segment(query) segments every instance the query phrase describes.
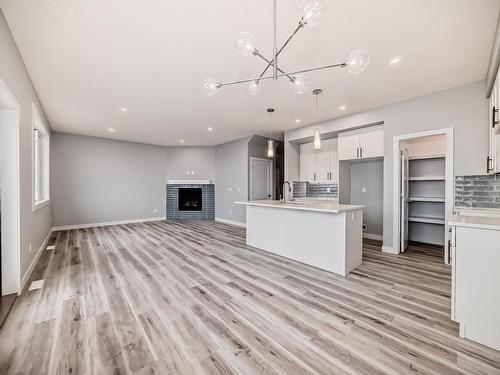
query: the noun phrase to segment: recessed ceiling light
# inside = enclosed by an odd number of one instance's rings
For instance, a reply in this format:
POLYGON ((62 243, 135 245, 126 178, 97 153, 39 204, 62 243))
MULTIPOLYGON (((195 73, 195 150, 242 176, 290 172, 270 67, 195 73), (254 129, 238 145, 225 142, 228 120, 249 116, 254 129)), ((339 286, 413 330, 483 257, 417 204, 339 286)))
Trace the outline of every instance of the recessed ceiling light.
POLYGON ((121 106, 120 111, 124 113, 128 112, 128 109, 124 107, 122 107, 121 106))
POLYGON ((346 109, 346 107, 347 106, 343 105, 339 107, 339 110, 343 110, 342 111, 346 109))
POLYGON ((393 58, 390 62, 391 66, 392 65, 399 63, 401 60, 401 58, 399 57, 395 57, 397 58, 393 58))
POLYGON ((184 139, 180 139, 179 142, 179 143, 184 144, 185 142, 185 140, 184 139))
POLYGON ((109 133, 114 133, 115 131, 115 129, 113 128, 109 128, 107 129, 109 133))
POLYGON ((207 130, 211 132, 211 131, 215 130, 211 127, 208 127, 207 130))
POLYGON ((296 118, 295 121, 296 123, 300 123, 302 120, 300 118, 296 118))

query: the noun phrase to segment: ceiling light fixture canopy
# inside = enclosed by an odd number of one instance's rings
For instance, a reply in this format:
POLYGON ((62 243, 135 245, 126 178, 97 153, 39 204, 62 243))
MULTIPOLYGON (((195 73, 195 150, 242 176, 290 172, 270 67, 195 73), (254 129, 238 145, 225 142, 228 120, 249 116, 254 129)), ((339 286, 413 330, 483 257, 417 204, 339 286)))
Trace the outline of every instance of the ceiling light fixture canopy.
POLYGON ((216 95, 221 87, 247 83, 250 95, 255 95, 259 93, 261 89, 260 82, 264 80, 283 78, 288 79, 291 83, 291 87, 296 94, 304 94, 307 90, 307 81, 305 73, 334 68, 346 68, 350 74, 358 74, 365 70, 370 61, 370 56, 368 51, 361 49, 357 49, 350 53, 345 62, 343 62, 291 72, 287 72, 278 66, 278 57, 293 38, 304 26, 313 27, 319 23, 320 16, 325 13, 326 5, 326 0, 300 0, 302 15, 296 27, 279 49, 277 43, 277 0, 273 0, 273 54, 271 59, 264 57, 256 47, 257 43, 255 38, 249 31, 243 31, 238 34, 236 40, 236 46, 239 52, 243 56, 248 56, 253 55, 264 61, 267 65, 260 75, 257 77, 229 82, 218 82, 215 78, 209 77, 204 80, 203 85, 203 91, 208 96, 216 95), (272 74, 265 75, 270 68, 272 68, 272 74))

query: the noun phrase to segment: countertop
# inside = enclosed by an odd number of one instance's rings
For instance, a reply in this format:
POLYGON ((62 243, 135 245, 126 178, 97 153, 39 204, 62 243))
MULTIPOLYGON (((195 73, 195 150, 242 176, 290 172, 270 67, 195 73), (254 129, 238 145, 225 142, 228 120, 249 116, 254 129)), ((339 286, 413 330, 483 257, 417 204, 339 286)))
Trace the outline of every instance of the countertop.
POLYGON ((359 205, 350 205, 342 204, 331 202, 319 202, 291 201, 284 204, 283 201, 273 200, 253 200, 255 201, 239 202, 234 203, 244 205, 251 206, 255 206, 275 208, 308 211, 320 212, 329 213, 340 213, 362 209, 365 206, 359 205))
POLYGON ((475 228, 494 230, 500 230, 500 218, 496 217, 484 217, 476 216, 458 215, 454 215, 448 223, 451 226, 459 226, 475 228))

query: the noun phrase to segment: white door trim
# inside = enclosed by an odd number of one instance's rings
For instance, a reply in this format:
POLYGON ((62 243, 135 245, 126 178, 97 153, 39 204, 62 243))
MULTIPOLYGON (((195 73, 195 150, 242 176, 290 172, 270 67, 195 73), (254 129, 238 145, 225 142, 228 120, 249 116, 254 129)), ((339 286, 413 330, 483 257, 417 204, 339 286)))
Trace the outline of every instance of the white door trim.
POLYGON ((400 253, 400 230, 399 226, 400 200, 401 193, 400 188, 399 152, 400 148, 399 145, 401 141, 410 139, 436 135, 446 135, 446 162, 445 181, 446 185, 445 192, 445 249, 448 242, 448 222, 453 214, 454 204, 454 168, 453 164, 454 146, 454 136, 453 127, 448 127, 427 131, 395 136, 393 138, 393 243, 392 252, 397 254, 400 253))
POLYGON ((19 144, 19 131, 20 107, 14 96, 8 88, 4 81, 0 77, 0 119, 8 120, 9 124, 0 124, 0 131, 3 135, 4 141, 8 141, 10 148, 9 156, 2 162, 2 172, 9 171, 9 176, 2 176, 2 194, 9 196, 4 196, 2 200, 4 217, 1 224, 4 229, 2 235, 2 289, 0 293, 4 295, 21 292, 20 247, 20 187, 19 144), (7 202, 14 203, 10 206, 7 206, 7 202), (9 130, 7 126, 13 126, 9 130))
POLYGON ((250 185, 249 194, 250 199, 253 195, 253 179, 252 166, 254 161, 258 161, 265 162, 269 164, 270 164, 270 174, 269 179, 270 183, 271 199, 274 199, 274 182, 273 175, 274 161, 271 159, 252 157, 250 157, 249 166, 249 181, 250 185))

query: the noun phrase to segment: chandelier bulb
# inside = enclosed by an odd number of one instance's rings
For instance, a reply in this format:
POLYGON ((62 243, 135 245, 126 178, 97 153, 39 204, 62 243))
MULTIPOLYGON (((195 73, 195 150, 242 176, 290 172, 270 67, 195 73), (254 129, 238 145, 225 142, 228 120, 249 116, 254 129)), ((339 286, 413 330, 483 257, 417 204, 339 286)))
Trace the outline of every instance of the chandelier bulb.
POLYGON ((320 16, 325 12, 326 8, 326 0, 301 0, 302 19, 301 22, 305 25, 309 27, 313 27, 318 25, 320 16))
POLYGON ((347 58, 347 69, 350 74, 355 75, 362 73, 368 65, 370 61, 370 55, 368 51, 364 49, 356 49, 349 54, 347 58))
POLYGON ((308 84, 306 76, 303 74, 297 74, 296 76, 295 74, 293 81, 291 82, 291 86, 294 92, 295 93, 299 95, 306 93, 308 84))
POLYGON ((215 78, 211 77, 207 77, 203 82, 203 89, 204 93, 208 96, 214 96, 218 91, 221 86, 221 84, 217 82, 215 78))
POLYGON ((251 81, 248 86, 249 90, 249 94, 253 96, 253 95, 257 95, 261 90, 261 88, 260 84, 258 80, 253 80, 255 81, 251 81))
POLYGON ((236 46, 240 54, 245 57, 250 55, 253 54, 256 49, 256 40, 254 36, 250 32, 246 31, 241 31, 237 36, 236 42, 236 46))

